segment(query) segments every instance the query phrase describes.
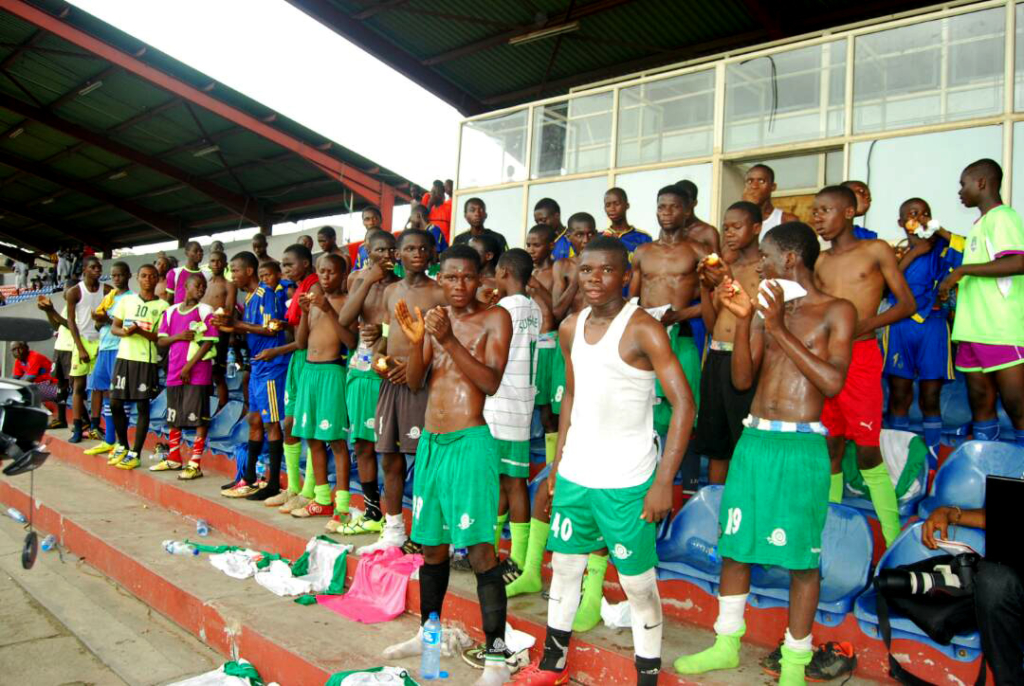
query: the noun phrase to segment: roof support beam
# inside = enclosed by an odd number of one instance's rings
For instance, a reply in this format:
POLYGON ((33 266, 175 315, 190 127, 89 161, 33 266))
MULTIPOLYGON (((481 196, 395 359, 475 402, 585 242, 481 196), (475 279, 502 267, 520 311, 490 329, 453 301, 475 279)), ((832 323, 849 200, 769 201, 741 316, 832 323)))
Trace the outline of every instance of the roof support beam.
POLYGON ((120 198, 78 179, 68 176, 37 162, 16 156, 4 151, 0 151, 0 163, 62 187, 83 194, 127 213, 141 220, 169 237, 177 239, 181 233, 179 223, 176 219, 150 210, 132 201, 120 198))
MULTIPOLYGON (((22 237, 16 237, 5 231, 0 231, 0 240, 16 244, 24 248, 28 248, 37 252, 49 254, 51 251, 46 249, 36 242, 28 240, 22 237)), ((0 246, 0 251, 22 261, 26 260, 10 253, 23 253, 23 250, 13 250, 0 246)), ((12 231, 15 229, 8 229, 12 231)))
POLYGON ((81 48, 86 50, 163 89, 226 119, 300 156, 329 176, 374 203, 379 202, 382 183, 368 175, 302 141, 268 125, 256 117, 214 98, 207 93, 161 71, 42 10, 24 0, 0 0, 0 8, 81 48))
POLYGON ((409 0, 378 0, 377 4, 374 5, 352 16, 352 18, 358 20, 363 20, 368 19, 380 13, 396 8, 409 2, 409 0))
POLYGON ((46 110, 32 106, 8 95, 0 93, 0 107, 16 113, 23 117, 37 122, 55 130, 140 165, 149 168, 181 183, 209 197, 244 218, 257 223, 260 219, 258 201, 229 190, 219 185, 191 175, 172 165, 143 153, 62 118, 46 110))
MULTIPOLYGON (((29 208, 5 201, 0 200, 0 212, 14 214, 50 228, 78 241, 97 247, 106 247, 108 243, 97 235, 90 235, 57 219, 50 218, 40 214, 29 208)), ((13 233, 30 233, 30 227, 8 230, 13 233)), ((18 239, 28 245, 28 239, 18 239)))

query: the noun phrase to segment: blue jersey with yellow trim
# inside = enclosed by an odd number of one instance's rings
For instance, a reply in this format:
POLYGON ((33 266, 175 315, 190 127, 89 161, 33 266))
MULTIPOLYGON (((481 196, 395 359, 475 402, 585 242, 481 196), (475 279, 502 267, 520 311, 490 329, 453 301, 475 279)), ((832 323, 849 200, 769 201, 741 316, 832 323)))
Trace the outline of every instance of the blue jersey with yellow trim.
POLYGON ((611 230, 610 228, 604 231, 603 235, 617 238, 625 244, 630 256, 630 260, 632 260, 632 255, 639 246, 653 241, 651 235, 630 225, 628 230, 622 234, 618 234, 611 230))
MULTIPOLYGON (((939 237, 929 252, 914 259, 904 272, 904 276, 916 300, 917 312, 910 318, 920 323, 927 318, 938 302, 938 286, 947 275, 962 263, 965 238, 953 234, 951 242, 939 237)), ((889 292, 887 299, 891 305, 895 305, 897 299, 889 292)))
POLYGON ((555 242, 555 246, 552 252, 552 259, 557 260, 575 256, 575 252, 571 243, 568 237, 567 230, 564 230, 557 238, 555 242))
MULTIPOLYGON (((286 311, 286 290, 279 284, 274 290, 261 282, 258 287, 250 293, 246 294, 243 320, 247 323, 258 326, 265 326, 272 320, 284 320, 286 311)), ((274 378, 286 373, 289 362, 290 355, 280 355, 268 361, 253 359, 251 363, 251 374, 259 379, 274 378)), ((272 336, 266 336, 255 334, 247 334, 247 342, 251 358, 268 349, 284 345, 287 341, 283 330, 272 336)))

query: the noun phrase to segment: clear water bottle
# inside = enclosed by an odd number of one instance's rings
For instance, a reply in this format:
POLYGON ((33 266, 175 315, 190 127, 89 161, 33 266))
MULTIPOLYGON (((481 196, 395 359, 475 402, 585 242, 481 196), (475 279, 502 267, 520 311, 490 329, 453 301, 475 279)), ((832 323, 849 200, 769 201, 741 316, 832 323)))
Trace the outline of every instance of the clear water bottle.
POLYGON ((19 510, 13 507, 9 507, 6 511, 6 514, 12 519, 17 522, 22 523, 27 523, 27 518, 19 510))
POLYGON ((721 562, 717 552, 717 546, 701 538, 693 537, 688 540, 686 546, 688 555, 695 566, 709 572, 717 570, 721 562))
POLYGON ((256 469, 257 481, 260 482, 264 481, 266 477, 266 472, 267 468, 265 463, 261 460, 257 461, 256 469))
POLYGON ((443 629, 438 616, 436 612, 431 612, 427 622, 422 626, 421 678, 431 680, 439 678, 441 650, 443 635, 443 629))
POLYGON ((208 536, 210 529, 208 523, 205 519, 198 519, 196 523, 196 531, 199 536, 204 537, 208 536))
POLYGON ((371 370, 371 365, 373 354, 371 348, 364 346, 361 342, 355 353, 355 359, 353 363, 353 367, 360 371, 366 372, 371 370))
POLYGON ((234 378, 237 373, 237 368, 234 348, 229 348, 226 358, 226 369, 225 374, 227 378, 234 378))
POLYGON ((165 540, 162 545, 167 553, 174 555, 186 555, 197 556, 199 553, 198 549, 191 545, 179 541, 169 540, 165 540))
POLYGON ((56 545, 56 540, 55 536, 51 534, 45 537, 42 541, 40 545, 40 549, 44 552, 48 552, 53 549, 56 545))

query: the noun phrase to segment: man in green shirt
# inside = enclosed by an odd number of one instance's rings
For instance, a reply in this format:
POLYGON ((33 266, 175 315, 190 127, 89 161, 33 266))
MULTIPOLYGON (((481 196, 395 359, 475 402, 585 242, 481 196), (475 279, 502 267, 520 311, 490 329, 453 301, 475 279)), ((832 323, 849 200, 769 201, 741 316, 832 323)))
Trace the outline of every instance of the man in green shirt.
POLYGON ((940 298, 947 298, 951 289, 959 283, 952 340, 959 343, 954 366, 966 375, 975 439, 998 440, 999 434, 995 397, 999 395, 1015 429, 1015 442, 1024 447, 1024 224, 1016 211, 1002 202, 1000 191, 1002 171, 998 163, 990 159, 981 159, 966 167, 961 175, 959 196, 965 207, 977 207, 981 215, 967 235, 962 265, 951 272, 940 285, 940 298))

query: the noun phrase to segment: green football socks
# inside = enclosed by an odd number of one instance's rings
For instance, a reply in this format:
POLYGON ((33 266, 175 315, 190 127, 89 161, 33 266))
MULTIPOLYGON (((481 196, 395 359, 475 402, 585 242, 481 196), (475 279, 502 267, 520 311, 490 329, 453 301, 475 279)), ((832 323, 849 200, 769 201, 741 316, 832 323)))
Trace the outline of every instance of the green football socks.
POLYGON ((582 599, 573 624, 573 632, 585 632, 591 630, 601 622, 601 603, 603 596, 603 585, 609 560, 607 555, 590 554, 588 558, 587 573, 583 583, 582 599))
POLYGON ((731 634, 717 634, 715 642, 713 646, 701 652, 690 655, 682 656, 674 662, 674 669, 681 674, 700 674, 714 670, 735 669, 739 664, 740 641, 745 632, 745 624, 741 629, 731 634))
POLYGON ((829 493, 829 503, 841 503, 843 494, 844 482, 844 477, 842 472, 835 474, 831 474, 829 493))
POLYGON ((522 573, 516 580, 506 586, 506 597, 512 597, 522 594, 540 592, 542 586, 541 569, 550 527, 549 523, 532 518, 529 525, 529 535, 524 562, 520 565, 522 573))
POLYGON ((329 484, 323 484, 314 486, 314 498, 315 502, 321 505, 331 505, 331 488, 329 484))
POLYGON ((345 514, 349 513, 349 508, 351 493, 347 490, 337 490, 335 493, 335 510, 336 514, 345 514))
POLYGON ((307 454, 304 480, 300 495, 308 500, 312 500, 315 495, 315 480, 312 462, 312 458, 311 454, 307 454))
POLYGON ((511 542, 510 556, 515 563, 522 569, 527 553, 531 528, 531 523, 522 523, 510 522, 511 542))
POLYGON ((300 441, 294 444, 284 443, 283 448, 285 462, 288 482, 288 489, 289 493, 298 494, 301 488, 301 467, 300 467, 302 448, 302 443, 300 441))
POLYGON ((508 522, 509 516, 508 512, 498 515, 495 530, 495 536, 494 545, 496 555, 499 551, 501 538, 506 523, 508 522))
POLYGON ((805 674, 805 668, 811 661, 814 652, 807 650, 792 650, 784 644, 781 648, 781 671, 779 679, 780 686, 802 686, 806 685, 805 674))
POLYGON ((870 491, 871 500, 877 515, 887 547, 891 545, 900 533, 901 527, 896 494, 887 469, 884 463, 867 470, 860 470, 861 475, 870 491))

